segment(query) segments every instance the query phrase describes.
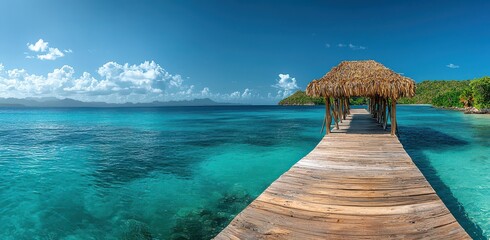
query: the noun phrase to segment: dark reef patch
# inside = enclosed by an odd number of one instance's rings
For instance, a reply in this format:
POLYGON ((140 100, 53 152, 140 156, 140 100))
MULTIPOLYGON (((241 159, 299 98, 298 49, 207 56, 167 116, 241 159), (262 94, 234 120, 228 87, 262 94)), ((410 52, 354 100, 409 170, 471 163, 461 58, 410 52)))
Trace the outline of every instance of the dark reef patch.
POLYGON ((198 240, 202 239, 204 240, 211 239, 217 235, 221 230, 227 226, 230 221, 234 218, 236 214, 245 208, 253 199, 253 197, 247 193, 242 191, 236 191, 232 192, 228 192, 216 202, 202 208, 191 211, 181 216, 176 221, 176 225, 171 230, 170 239, 177 240, 198 240))
POLYGON ((142 222, 133 219, 129 219, 124 222, 123 231, 119 239, 122 240, 151 240, 155 238, 153 238, 148 226, 142 222))

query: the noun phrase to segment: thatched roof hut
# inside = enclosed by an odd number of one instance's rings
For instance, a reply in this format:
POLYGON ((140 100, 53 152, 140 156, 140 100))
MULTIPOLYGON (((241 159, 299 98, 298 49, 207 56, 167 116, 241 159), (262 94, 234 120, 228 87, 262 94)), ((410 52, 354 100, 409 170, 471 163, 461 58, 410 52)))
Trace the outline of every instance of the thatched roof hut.
POLYGON ((403 76, 395 72, 381 64, 371 59, 366 61, 344 61, 334 67, 326 74, 321 78, 317 80, 313 80, 307 87, 306 92, 308 96, 323 97, 345 97, 360 96, 371 97, 378 96, 397 100, 401 97, 413 97, 415 94, 415 83, 412 79, 403 76))
POLYGON ((413 97, 415 94, 415 82, 411 79, 401 75, 391 70, 378 62, 371 60, 366 61, 344 61, 334 67, 326 74, 322 78, 315 80, 308 84, 306 91, 306 95, 317 97, 324 97, 326 102, 327 108, 326 113, 327 133, 330 133, 330 98, 334 98, 333 109, 333 113, 336 126, 338 130, 338 122, 345 118, 349 111, 349 98, 356 96, 369 97, 369 110, 374 118, 386 128, 389 116, 391 124, 391 131, 394 136, 396 129, 396 101, 402 97, 413 97))

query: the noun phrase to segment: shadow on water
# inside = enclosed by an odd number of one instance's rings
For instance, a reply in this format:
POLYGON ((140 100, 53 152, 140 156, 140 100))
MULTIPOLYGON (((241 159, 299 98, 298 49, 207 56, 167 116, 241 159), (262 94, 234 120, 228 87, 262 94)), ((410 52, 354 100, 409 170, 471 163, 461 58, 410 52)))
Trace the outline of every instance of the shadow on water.
MULTIPOLYGON (((198 119, 193 121, 185 120, 180 121, 180 124, 188 125, 192 129, 194 127, 199 128, 195 131, 193 138, 188 140, 187 144, 200 147, 217 146, 223 144, 244 144, 265 147, 287 144, 289 140, 293 140, 298 141, 298 133, 305 132, 305 126, 312 126, 319 122, 309 119, 298 118, 294 119, 272 119, 265 117, 250 116, 245 119, 234 118, 233 122, 227 121, 219 121, 202 119, 198 119), (198 130, 203 128, 207 131, 198 130), (199 123, 197 126, 195 122, 199 123), (259 122, 261 124, 255 124, 259 122)), ((300 140, 312 141, 312 138, 306 137, 300 140)))
POLYGON ((480 144, 485 147, 490 148, 490 141, 487 140, 490 139, 490 131, 488 131, 488 126, 484 125, 474 125, 472 126, 474 129, 474 140, 480 144))
POLYGON ((486 239, 481 228, 469 219, 463 206, 458 201, 451 191, 451 190, 440 178, 428 158, 423 152, 425 150, 440 151, 452 149, 456 147, 462 147, 469 144, 468 142, 443 133, 428 127, 399 126, 399 139, 410 156, 442 200, 457 220, 461 225, 473 239, 486 239))

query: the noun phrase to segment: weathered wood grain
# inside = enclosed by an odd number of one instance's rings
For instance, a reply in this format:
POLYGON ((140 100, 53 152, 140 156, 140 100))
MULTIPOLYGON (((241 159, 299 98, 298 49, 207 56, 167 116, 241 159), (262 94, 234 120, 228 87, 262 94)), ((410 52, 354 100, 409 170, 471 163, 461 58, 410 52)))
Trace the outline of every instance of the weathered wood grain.
POLYGON ((326 135, 313 151, 308 154, 274 182, 256 199, 245 209, 218 235, 215 239, 471 239, 451 214, 403 148, 397 137, 392 136, 373 120, 367 110, 351 109, 351 114, 339 124, 339 129, 332 130, 332 134, 326 135))

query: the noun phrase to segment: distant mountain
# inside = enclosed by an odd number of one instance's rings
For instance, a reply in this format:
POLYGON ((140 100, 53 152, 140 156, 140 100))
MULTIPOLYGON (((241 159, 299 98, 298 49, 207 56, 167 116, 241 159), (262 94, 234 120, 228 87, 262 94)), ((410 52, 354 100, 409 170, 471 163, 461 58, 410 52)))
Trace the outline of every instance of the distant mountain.
POLYGON ((61 99, 50 97, 45 98, 27 98, 23 99, 11 98, 0 98, 0 107, 154 107, 177 106, 208 106, 231 105, 235 105, 231 103, 222 103, 216 102, 208 98, 200 99, 187 100, 177 101, 170 101, 164 102, 156 101, 148 103, 116 103, 94 102, 85 102, 72 99, 69 98, 61 99))

